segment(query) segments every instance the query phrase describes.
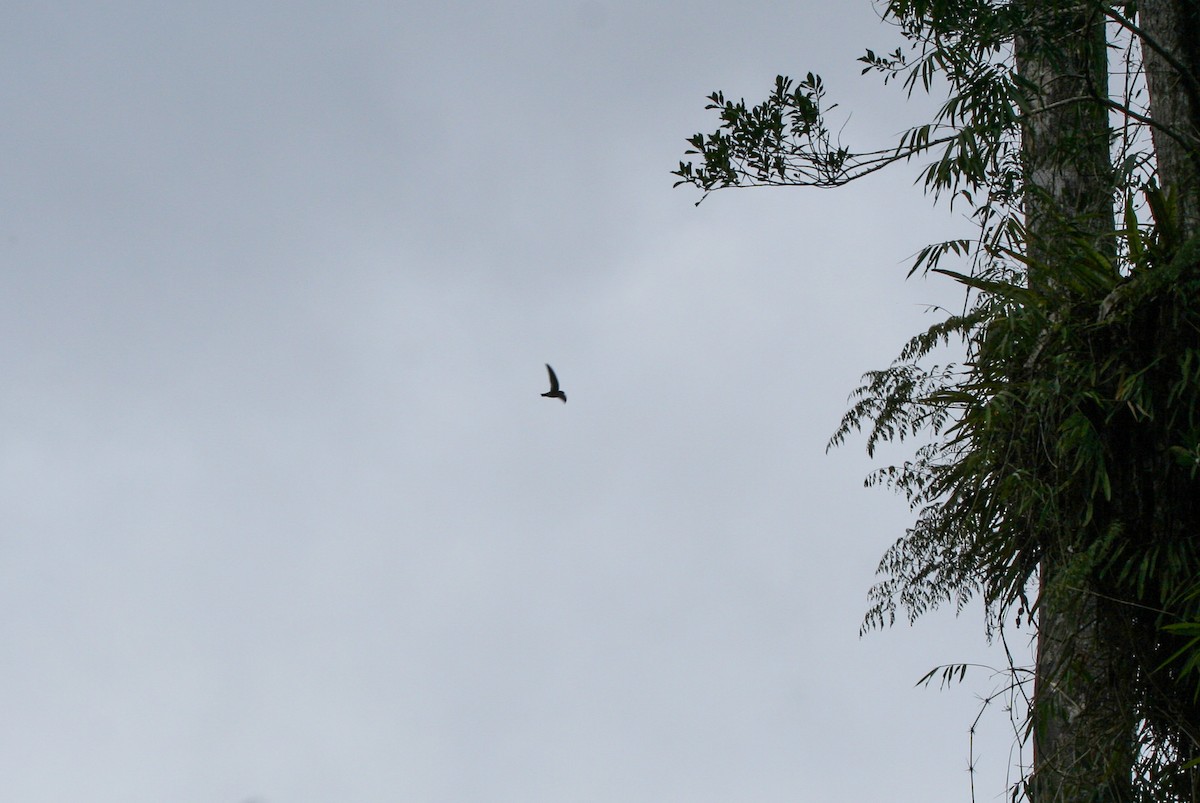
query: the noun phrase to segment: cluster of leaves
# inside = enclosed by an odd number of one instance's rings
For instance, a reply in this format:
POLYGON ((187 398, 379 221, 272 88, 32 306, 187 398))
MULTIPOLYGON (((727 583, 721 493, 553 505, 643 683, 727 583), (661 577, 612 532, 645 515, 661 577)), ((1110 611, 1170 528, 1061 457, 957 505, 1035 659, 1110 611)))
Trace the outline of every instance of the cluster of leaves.
MULTIPOLYGON (((940 269, 972 291, 974 302, 965 314, 950 316, 911 340, 891 368, 868 373, 830 443, 839 444, 855 431, 866 430, 869 453, 879 442, 931 437, 908 462, 879 470, 867 480, 903 492, 918 514, 915 525, 885 555, 865 628, 890 624, 901 606, 913 617, 949 600, 961 605, 978 593, 997 616, 1031 609, 1025 592, 1048 547, 1064 550, 1105 578, 1104 588, 1125 601, 1178 611, 1200 567, 1200 511, 1191 500, 1200 496, 1200 242, 1182 242, 1173 234, 1169 206, 1156 189, 1145 191, 1165 222, 1143 227, 1129 209, 1126 228, 1113 234, 1125 241, 1131 261, 1123 266, 1080 236, 1056 266, 1053 288, 1030 286, 1016 267, 997 262, 989 274, 970 276, 940 269), (923 360, 939 345, 960 337, 967 345, 967 360, 961 365, 925 367, 923 360), (1176 491, 1167 498, 1150 498, 1164 489, 1176 491), (1130 491, 1153 480, 1156 488, 1130 491), (1122 502, 1121 495, 1148 498, 1122 502)), ((1014 253, 1018 265, 1030 259, 1014 253)))
POLYGON ((777 185, 802 183, 814 186, 836 186, 848 180, 854 165, 847 164, 849 150, 833 145, 831 133, 825 123, 825 114, 835 106, 821 108, 826 92, 820 77, 810 72, 798 85, 790 77, 778 76, 769 97, 757 106, 747 107, 744 99, 734 102, 726 99, 722 91, 711 93, 705 109, 719 111, 722 126, 711 135, 697 134, 688 140, 690 147, 686 154, 704 154, 704 165, 696 169, 691 162, 680 162, 675 186, 686 183, 694 184, 707 193, 718 188, 750 184, 777 185))
MULTIPOLYGON (((884 14, 898 21, 909 45, 883 57, 868 49, 860 60, 863 73, 881 73, 886 83, 898 79, 908 92, 948 86, 950 94, 932 121, 905 131, 893 147, 855 151, 835 141, 825 117, 837 104, 825 106, 825 90, 821 77, 810 73, 797 84, 787 76, 777 75, 774 90, 760 104, 749 106, 744 99, 733 102, 718 91, 709 95, 707 109, 718 111, 721 123, 716 132, 691 136, 685 156, 699 157, 700 165, 684 160, 673 173, 681 184, 691 184, 707 194, 720 188, 756 186, 840 186, 898 162, 933 153, 938 156, 921 174, 927 190, 937 197, 945 192, 970 204, 994 242, 1001 240, 1020 186, 1018 150, 1020 110, 1029 108, 1027 88, 1011 70, 1012 31, 1019 16, 1006 4, 948 2, 942 14, 955 14, 953 39, 922 16, 930 11, 910 8, 915 4, 892 2, 884 14)), ((938 246, 923 252, 916 265, 928 268, 937 263, 938 246)))

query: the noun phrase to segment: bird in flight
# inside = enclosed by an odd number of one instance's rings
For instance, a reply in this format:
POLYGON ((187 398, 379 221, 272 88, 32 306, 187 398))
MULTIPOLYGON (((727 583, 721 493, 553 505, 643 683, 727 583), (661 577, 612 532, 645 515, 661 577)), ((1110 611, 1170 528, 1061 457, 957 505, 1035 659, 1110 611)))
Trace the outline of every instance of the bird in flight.
POLYGON ((565 404, 567 400, 566 394, 560 389, 557 377, 554 371, 549 364, 545 364, 547 369, 551 386, 548 392, 541 394, 543 397, 554 398, 560 398, 565 404))

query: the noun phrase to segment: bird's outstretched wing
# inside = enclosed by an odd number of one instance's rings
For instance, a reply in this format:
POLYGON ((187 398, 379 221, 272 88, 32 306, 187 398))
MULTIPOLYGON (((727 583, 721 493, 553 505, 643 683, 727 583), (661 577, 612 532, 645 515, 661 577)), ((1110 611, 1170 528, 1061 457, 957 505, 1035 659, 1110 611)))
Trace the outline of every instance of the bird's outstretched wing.
POLYGON ((555 373, 549 364, 545 364, 547 369, 551 386, 550 391, 552 393, 559 392, 559 384, 555 373))

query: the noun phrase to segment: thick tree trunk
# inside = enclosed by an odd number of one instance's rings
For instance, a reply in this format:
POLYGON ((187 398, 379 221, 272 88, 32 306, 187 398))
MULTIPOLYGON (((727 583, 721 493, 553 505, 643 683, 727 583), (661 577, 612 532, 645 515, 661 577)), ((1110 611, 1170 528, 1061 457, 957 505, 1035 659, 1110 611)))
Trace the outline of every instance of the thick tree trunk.
MULTIPOLYGON (((1121 621, 1097 592, 1089 571, 1076 571, 1078 533, 1038 533, 1042 546, 1033 724, 1033 772, 1028 793, 1035 803, 1074 803, 1078 801, 1127 801, 1130 796, 1136 723, 1124 691, 1132 670, 1113 637, 1121 621)), ((1037 5, 1034 13, 1043 15, 1044 25, 1032 27, 1017 43, 1017 70, 1033 89, 1032 111, 1024 127, 1022 145, 1027 185, 1025 204, 1030 287, 1054 295, 1055 263, 1067 257, 1061 245, 1083 237, 1102 249, 1111 248, 1105 234, 1113 230, 1113 182, 1107 109, 1095 97, 1108 89, 1104 19, 1096 10, 1051 1, 1037 5)))

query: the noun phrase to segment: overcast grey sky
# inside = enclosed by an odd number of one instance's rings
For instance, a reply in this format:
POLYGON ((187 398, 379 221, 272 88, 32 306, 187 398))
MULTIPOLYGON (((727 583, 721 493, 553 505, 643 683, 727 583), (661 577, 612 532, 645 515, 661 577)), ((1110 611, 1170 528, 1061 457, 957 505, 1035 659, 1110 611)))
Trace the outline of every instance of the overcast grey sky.
MULTIPOLYGON (((898 41, 866 1, 778 3, 582 2, 8 3, 0 13, 0 417, 0 800, 24 803, 330 803, 334 801, 683 803, 967 800, 968 731, 988 676, 947 692, 912 687, 936 663, 999 660, 985 645, 978 609, 857 638, 876 562, 908 520, 902 500, 860 485, 870 466, 858 441, 827 456, 823 449, 861 372, 887 364, 907 336, 929 322, 923 304, 957 299, 945 282, 903 281, 911 253, 963 225, 919 195, 910 167, 840 191, 774 190, 717 193, 696 209, 696 192, 670 187, 688 135, 715 126, 703 103, 712 89, 758 98, 780 72, 820 71, 849 116, 847 144, 884 145, 920 113, 854 63, 865 47, 886 51, 898 41), (570 403, 544 399, 546 361, 555 366, 570 403)), ((1002 799, 1009 744, 999 715, 979 738, 979 800, 1002 799)))

